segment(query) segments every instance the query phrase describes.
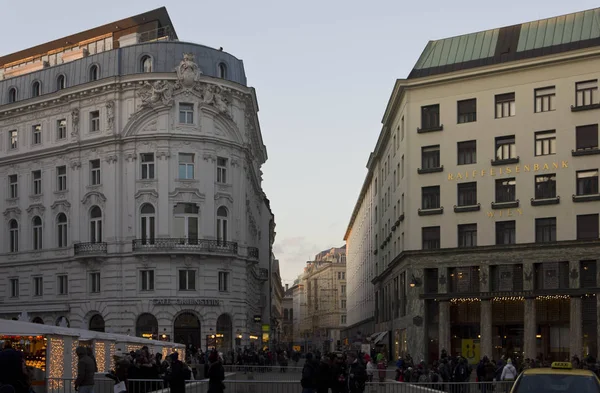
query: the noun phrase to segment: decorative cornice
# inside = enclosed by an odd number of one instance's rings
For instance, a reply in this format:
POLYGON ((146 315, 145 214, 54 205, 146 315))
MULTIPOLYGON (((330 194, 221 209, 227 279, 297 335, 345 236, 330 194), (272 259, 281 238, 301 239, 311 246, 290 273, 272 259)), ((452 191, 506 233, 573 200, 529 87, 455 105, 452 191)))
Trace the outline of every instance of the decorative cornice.
POLYGON ((118 156, 116 155, 109 155, 105 157, 105 161, 110 164, 116 163, 118 160, 118 156))
POLYGON ((205 195, 199 192, 197 189, 193 188, 183 188, 177 187, 174 191, 169 193, 169 198, 172 199, 176 199, 181 196, 182 197, 186 195, 190 196, 189 197, 188 200, 190 201, 194 200, 203 201, 205 200, 205 195))
POLYGON ((148 189, 143 189, 137 191, 134 197, 136 199, 138 199, 145 195, 147 195, 154 198, 158 198, 159 196, 158 192, 156 190, 148 189))
POLYGON ((53 203, 50 208, 53 210, 55 210, 60 207, 62 206, 64 209, 68 209, 72 206, 71 205, 67 200, 58 200, 53 203))
POLYGON ((81 201, 82 204, 86 205, 93 198, 97 198, 98 201, 102 203, 106 202, 107 198, 100 192, 96 191, 88 191, 83 197, 81 201))
POLYGON ((215 200, 224 199, 226 199, 232 203, 234 202, 234 201, 233 197, 229 194, 224 193, 220 192, 216 192, 214 198, 215 200))

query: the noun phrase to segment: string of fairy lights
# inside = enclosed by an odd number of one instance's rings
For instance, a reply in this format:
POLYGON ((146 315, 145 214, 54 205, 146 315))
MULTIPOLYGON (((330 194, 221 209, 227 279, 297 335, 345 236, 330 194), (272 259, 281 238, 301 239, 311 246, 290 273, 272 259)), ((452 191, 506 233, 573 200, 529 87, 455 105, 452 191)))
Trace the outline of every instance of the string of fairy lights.
POLYGON ((104 342, 96 341, 94 344, 94 351, 97 362, 98 373, 99 372, 105 372, 106 362, 106 347, 104 342))
POLYGON ((64 340, 59 337, 49 337, 48 344, 49 350, 47 356, 50 361, 50 365, 48 375, 49 379, 48 384, 51 389, 60 389, 63 387, 64 365, 64 340))
MULTIPOLYGON (((521 296, 500 296, 489 299, 493 302, 520 302, 525 300, 525 297, 521 296)), ((571 298, 571 295, 538 295, 540 296, 535 296, 535 300, 541 301, 552 300, 567 300, 571 298)), ((450 299, 450 302, 455 304, 468 303, 478 303, 482 301, 480 298, 470 297, 463 298, 454 298, 450 299)), ((580 296, 585 298, 595 297, 597 294, 587 294, 580 296)))

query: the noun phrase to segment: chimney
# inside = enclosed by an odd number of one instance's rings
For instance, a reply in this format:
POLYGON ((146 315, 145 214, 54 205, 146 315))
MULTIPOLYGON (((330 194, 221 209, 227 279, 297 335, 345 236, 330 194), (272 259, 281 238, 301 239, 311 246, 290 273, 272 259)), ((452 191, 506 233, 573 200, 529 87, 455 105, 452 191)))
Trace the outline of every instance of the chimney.
POLYGON ((288 291, 289 287, 289 284, 285 284, 285 291, 288 291))

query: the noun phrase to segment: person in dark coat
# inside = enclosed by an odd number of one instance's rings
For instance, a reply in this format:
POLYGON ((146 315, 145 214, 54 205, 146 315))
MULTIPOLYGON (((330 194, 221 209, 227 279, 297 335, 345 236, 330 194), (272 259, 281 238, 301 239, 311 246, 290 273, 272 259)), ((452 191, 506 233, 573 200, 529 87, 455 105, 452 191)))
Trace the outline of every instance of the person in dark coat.
POLYGON ((327 356, 323 356, 320 360, 317 370, 316 383, 316 393, 328 393, 330 388, 333 384, 333 379, 331 365, 331 359, 327 356))
POLYGON ((362 393, 364 392, 367 379, 367 375, 366 370, 363 364, 358 360, 358 356, 353 352, 349 352, 347 356, 348 366, 349 364, 348 377, 348 393, 362 393))
POLYGON ((305 359, 305 363, 302 372, 301 383, 302 389, 303 387, 302 393, 315 393, 317 386, 317 366, 314 361, 312 353, 307 353, 305 359))
POLYGON ((0 352, 0 393, 28 393, 31 387, 29 379, 26 370, 25 361, 21 352, 18 352, 13 349, 6 349, 0 352))
POLYGON ((178 359, 179 355, 176 351, 171 355, 171 371, 169 381, 170 389, 171 393, 185 393, 185 381, 190 379, 191 373, 189 369, 183 362, 178 359))
POLYGON ((208 373, 209 384, 208 393, 223 393, 225 388, 223 381, 225 380, 225 371, 221 360, 217 352, 213 351, 209 356, 209 360, 210 364, 209 368, 208 373))

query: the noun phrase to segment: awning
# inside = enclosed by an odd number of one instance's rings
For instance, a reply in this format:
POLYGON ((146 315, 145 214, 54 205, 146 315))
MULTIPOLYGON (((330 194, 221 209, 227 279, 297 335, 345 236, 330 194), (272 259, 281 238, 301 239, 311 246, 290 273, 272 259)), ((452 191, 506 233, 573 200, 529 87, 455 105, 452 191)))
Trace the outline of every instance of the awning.
POLYGON ((386 331, 380 333, 379 334, 373 342, 373 344, 377 344, 379 342, 386 336, 388 332, 386 331))
POLYGON ((377 336, 378 337, 381 333, 382 332, 376 332, 369 336, 368 340, 369 342, 373 342, 377 336))

